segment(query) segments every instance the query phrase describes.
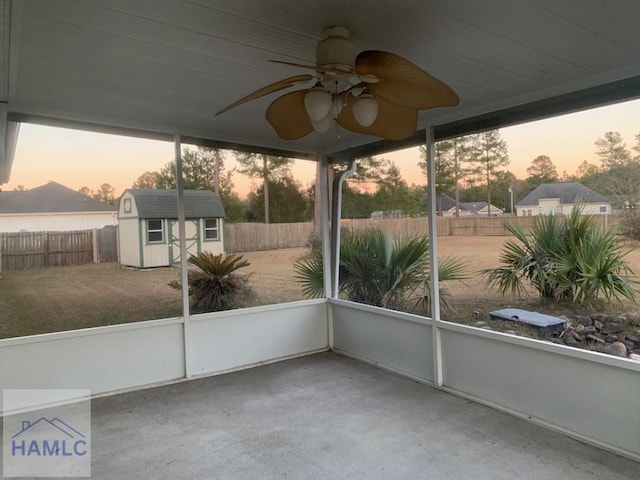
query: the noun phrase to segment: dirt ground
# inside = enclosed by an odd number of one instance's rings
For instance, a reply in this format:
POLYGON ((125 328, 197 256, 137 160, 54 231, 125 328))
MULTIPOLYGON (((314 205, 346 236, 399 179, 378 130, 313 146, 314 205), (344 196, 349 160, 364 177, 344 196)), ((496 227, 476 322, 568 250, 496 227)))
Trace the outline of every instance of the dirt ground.
MULTIPOLYGON (((179 277, 179 270, 174 267, 139 270, 121 267, 116 262, 68 267, 57 267, 39 270, 0 272, 0 338, 4 338, 103 325, 116 324, 181 315, 180 292, 166 285, 179 277)), ((515 306, 556 314, 573 313, 554 304, 541 305, 535 296, 527 299, 504 298, 487 289, 484 279, 478 273, 481 269, 498 266, 501 246, 507 237, 438 237, 439 257, 454 256, 464 257, 470 278, 464 282, 449 282, 446 286, 450 291, 453 310, 443 310, 443 318, 463 322, 471 321, 473 312, 479 310, 483 315, 494 309, 515 306)), ((251 280, 256 296, 254 303, 260 305, 304 299, 301 290, 294 278, 293 263, 308 252, 304 247, 248 253, 243 254, 251 264, 244 271, 251 274, 251 280)), ((627 256, 635 272, 640 274, 640 248, 636 248, 627 256)), ((613 306, 619 310, 638 309, 635 305, 613 306)))

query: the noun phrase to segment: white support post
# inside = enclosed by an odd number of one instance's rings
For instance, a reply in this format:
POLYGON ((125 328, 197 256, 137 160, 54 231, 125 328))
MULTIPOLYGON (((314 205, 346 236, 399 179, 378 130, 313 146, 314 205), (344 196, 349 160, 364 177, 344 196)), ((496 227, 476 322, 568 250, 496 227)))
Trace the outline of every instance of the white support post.
POLYGON ((332 188, 332 203, 331 226, 331 298, 338 298, 339 288, 339 270, 340 258, 341 216, 342 190, 342 186, 345 180, 355 172, 356 166, 355 159, 349 161, 347 169, 334 177, 332 188))
MULTIPOLYGON (((179 238, 180 263, 182 292, 183 314, 184 357, 185 363, 185 377, 190 379, 192 375, 191 360, 190 317, 187 255, 186 242, 185 204, 184 195, 184 185, 182 171, 181 140, 181 134, 175 134, 174 139, 176 175, 177 204, 178 216, 179 238)), ((167 233, 171 236, 171 231, 167 233)))
MULTIPOLYGON (((315 195, 319 195, 320 201, 320 226, 321 244, 323 263, 323 277, 324 295, 327 299, 331 297, 331 285, 332 271, 331 262, 330 225, 329 212, 330 208, 329 201, 329 174, 328 176, 329 165, 325 157, 318 158, 318 166, 317 170, 318 180, 315 184, 319 187, 315 195)), ((329 348, 333 348, 334 344, 332 311, 330 307, 327 310, 328 319, 327 317, 327 341, 329 348)))
POLYGON ((433 356, 434 372, 433 376, 435 386, 443 386, 443 379, 441 333, 439 325, 440 321, 440 303, 439 288, 437 239, 436 192, 436 178, 433 128, 429 127, 426 130, 425 146, 426 150, 427 174, 427 192, 429 200, 428 205, 428 228, 430 249, 429 250, 429 264, 431 307, 433 350, 433 356))

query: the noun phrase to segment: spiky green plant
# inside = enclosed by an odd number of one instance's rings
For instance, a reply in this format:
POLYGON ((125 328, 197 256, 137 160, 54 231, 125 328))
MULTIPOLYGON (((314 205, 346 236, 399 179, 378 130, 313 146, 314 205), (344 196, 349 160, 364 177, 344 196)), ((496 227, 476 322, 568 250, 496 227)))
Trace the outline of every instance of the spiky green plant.
POLYGON ((516 224, 510 223, 505 227, 515 237, 505 242, 500 257, 501 267, 482 270, 491 288, 495 288, 502 294, 512 294, 518 296, 525 294, 527 285, 532 286, 543 299, 565 300, 580 304, 591 304, 601 297, 608 301, 626 298, 635 302, 636 294, 634 288, 637 284, 634 274, 625 258, 627 254, 613 231, 602 232, 592 215, 582 215, 581 208, 575 207, 568 216, 548 215, 536 218, 530 235, 526 235, 516 224))
MULTIPOLYGON (((402 236, 394 240, 379 227, 364 231, 344 231, 340 248, 339 291, 342 296, 353 301, 387 308, 403 310, 410 309, 409 299, 422 299, 429 298, 429 282, 428 267, 429 242, 426 237, 416 237, 402 236)), ((308 298, 319 297, 323 294, 323 265, 321 251, 315 250, 306 258, 295 263, 296 278, 302 285, 303 292, 308 298)), ((458 259, 449 259, 440 266, 439 272, 441 281, 464 278, 464 263, 458 259)), ((418 300, 415 304, 421 308, 428 304, 418 300)))
MULTIPOLYGON (((193 313, 200 313, 227 310, 241 307, 246 305, 252 296, 252 292, 249 282, 249 276, 237 272, 238 269, 249 266, 249 262, 244 259, 242 255, 232 254, 228 255, 222 254, 218 255, 205 251, 195 256, 191 255, 187 262, 194 267, 189 269, 188 275, 190 304, 193 313)), ((176 281, 169 284, 175 288, 181 288, 181 283, 176 281)))

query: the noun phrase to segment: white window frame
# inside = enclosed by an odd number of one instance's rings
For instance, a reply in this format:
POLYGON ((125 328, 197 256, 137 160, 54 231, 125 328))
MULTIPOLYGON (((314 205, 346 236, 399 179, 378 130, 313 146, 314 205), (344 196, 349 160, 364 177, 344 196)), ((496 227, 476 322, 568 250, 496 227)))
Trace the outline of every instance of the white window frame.
POLYGON ((145 221, 146 229, 146 239, 148 244, 157 244, 164 243, 165 240, 164 235, 164 219, 148 219, 145 221), (160 232, 161 236, 161 240, 150 240, 150 233, 156 233, 160 232), (150 228, 150 222, 160 222, 160 228, 150 228))
POLYGON ((219 229, 220 223, 218 218, 205 218, 204 221, 204 241, 216 241, 220 240, 220 233, 219 229), (215 222, 215 227, 207 227, 207 223, 211 221, 215 222), (215 236, 211 238, 206 235, 210 232, 215 232, 215 236))

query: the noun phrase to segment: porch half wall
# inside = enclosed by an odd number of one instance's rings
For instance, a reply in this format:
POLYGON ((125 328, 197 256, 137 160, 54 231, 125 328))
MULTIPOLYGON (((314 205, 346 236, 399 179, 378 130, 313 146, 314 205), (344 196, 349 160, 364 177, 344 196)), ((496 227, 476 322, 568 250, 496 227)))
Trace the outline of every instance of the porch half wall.
POLYGON ((535 422, 572 437, 636 460, 640 461, 640 363, 612 356, 443 321, 437 322, 440 338, 440 355, 434 352, 432 337, 434 322, 429 319, 340 300, 330 300, 333 323, 334 350, 426 383, 433 383, 434 361, 439 360, 442 367, 443 383, 439 388, 535 422))
POLYGON ((93 396, 181 380, 190 376, 218 374, 328 349, 328 335, 327 302, 323 299, 290 303, 193 316, 186 329, 182 318, 165 319, 0 340, 0 389, 90 389, 93 396))

